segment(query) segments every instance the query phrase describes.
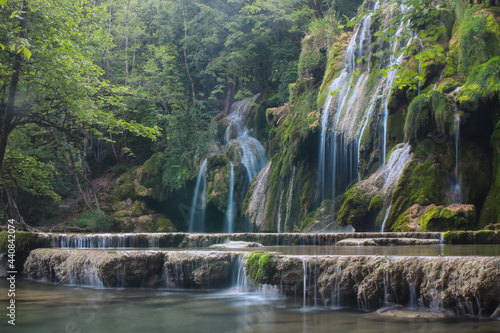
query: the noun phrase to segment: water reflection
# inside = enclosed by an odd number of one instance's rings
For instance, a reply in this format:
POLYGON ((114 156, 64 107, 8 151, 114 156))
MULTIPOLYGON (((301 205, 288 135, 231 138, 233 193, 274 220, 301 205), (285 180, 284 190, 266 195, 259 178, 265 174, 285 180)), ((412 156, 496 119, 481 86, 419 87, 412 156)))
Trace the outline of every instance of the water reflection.
MULTIPOLYGON (((228 291, 195 291, 141 290, 136 289, 118 290, 96 289, 45 284, 19 279, 16 296, 17 312, 17 325, 13 327, 6 327, 6 322, 1 322, 2 332, 14 332, 19 333, 30 332, 91 332, 95 333, 108 332, 248 332, 416 332, 472 332, 477 333, 496 332, 500 331, 500 321, 480 320, 464 320, 458 319, 451 322, 420 322, 398 323, 381 318, 373 320, 373 315, 346 309, 333 310, 319 306, 302 312, 302 299, 267 298, 260 295, 232 290, 228 291)), ((0 304, 6 304, 6 281, 0 281, 0 304)))

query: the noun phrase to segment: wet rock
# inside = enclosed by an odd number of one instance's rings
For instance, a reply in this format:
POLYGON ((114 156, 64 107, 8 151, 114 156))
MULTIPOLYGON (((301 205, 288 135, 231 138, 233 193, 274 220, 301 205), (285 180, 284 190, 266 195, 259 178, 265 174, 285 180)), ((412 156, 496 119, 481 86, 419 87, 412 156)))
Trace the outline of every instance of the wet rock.
POLYGON ((365 318, 376 320, 388 320, 398 322, 432 321, 449 319, 454 316, 453 312, 443 309, 415 308, 405 308, 401 306, 392 307, 384 308, 380 309, 365 318))
POLYGON ((399 245, 428 245, 439 244, 442 242, 438 239, 428 239, 406 238, 361 238, 357 239, 345 239, 337 242, 336 246, 376 246, 399 245))
POLYGON ((234 241, 229 241, 229 242, 221 244, 215 244, 208 247, 211 249, 237 249, 250 248, 263 247, 263 245, 259 243, 254 242, 234 241))
POLYGON ((466 204, 453 204, 445 207, 433 205, 423 206, 415 204, 406 211, 398 220, 397 224, 399 229, 403 230, 424 231, 434 231, 455 229, 469 229, 475 227, 476 215, 476 209, 474 205, 466 204))

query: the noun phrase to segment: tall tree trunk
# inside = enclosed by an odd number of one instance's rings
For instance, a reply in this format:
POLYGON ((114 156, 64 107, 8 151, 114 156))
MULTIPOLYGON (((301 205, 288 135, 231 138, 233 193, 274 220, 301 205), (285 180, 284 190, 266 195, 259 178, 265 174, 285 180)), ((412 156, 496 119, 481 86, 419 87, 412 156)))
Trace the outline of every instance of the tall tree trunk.
POLYGON ((182 13, 184 25, 184 44, 183 48, 184 60, 187 73, 188 76, 190 81, 192 94, 193 105, 193 109, 197 108, 196 107, 196 97, 193 78, 192 78, 187 58, 187 25, 185 11, 184 0, 182 0, 182 13))
MULTIPOLYGON (((0 105, 0 170, 2 167, 8 142, 8 138, 15 126, 13 124, 15 102, 17 94, 18 86, 22 70, 23 57, 22 53, 17 53, 15 57, 12 72, 13 73, 10 80, 7 101, 4 105, 0 105)), ((20 23, 19 38, 26 38, 25 34, 27 22, 27 13, 29 9, 26 0, 24 0, 20 23)))

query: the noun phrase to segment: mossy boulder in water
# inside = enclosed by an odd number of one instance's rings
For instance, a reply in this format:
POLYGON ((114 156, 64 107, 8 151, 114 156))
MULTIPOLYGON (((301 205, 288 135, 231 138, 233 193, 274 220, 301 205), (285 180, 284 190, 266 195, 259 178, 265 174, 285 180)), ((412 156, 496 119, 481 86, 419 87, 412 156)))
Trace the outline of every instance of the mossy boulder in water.
POLYGON ((275 269, 272 255, 268 253, 260 252, 252 252, 247 258, 245 264, 247 269, 248 275, 253 283, 257 284, 264 283, 268 283, 274 280, 275 269))
POLYGON ((416 204, 399 217, 392 227, 393 231, 407 232, 410 231, 440 231, 466 229, 470 229, 475 227, 476 217, 476 208, 472 205, 468 205, 454 204, 446 207, 431 205, 424 207, 416 204))

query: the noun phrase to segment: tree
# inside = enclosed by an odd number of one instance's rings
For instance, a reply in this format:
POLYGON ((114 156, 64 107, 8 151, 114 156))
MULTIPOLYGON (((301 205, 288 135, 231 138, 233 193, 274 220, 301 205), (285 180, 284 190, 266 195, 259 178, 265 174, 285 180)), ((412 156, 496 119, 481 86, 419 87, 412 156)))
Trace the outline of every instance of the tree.
MULTIPOLYGON (((122 99, 114 88, 102 78, 103 70, 95 64, 98 56, 112 45, 110 37, 100 26, 106 9, 87 0, 76 3, 70 0, 43 1, 39 0, 4 0, 0 9, 0 124, 0 169, 2 188, 9 195, 11 186, 21 189, 29 188, 41 195, 51 195, 49 190, 37 187, 37 183, 48 178, 47 172, 36 176, 34 171, 43 167, 43 162, 39 162, 36 155, 29 151, 23 151, 15 147, 17 137, 28 128, 44 130, 51 138, 49 142, 60 156, 67 156, 72 172, 76 174, 75 183, 81 176, 89 186, 86 150, 88 134, 104 137, 106 133, 116 133, 126 131, 153 139, 160 133, 158 128, 145 126, 118 118, 109 110, 122 104, 122 99), (20 172, 12 172, 12 160, 18 165, 33 166, 32 178, 20 172)), ((49 173, 51 168, 45 168, 49 173)))

